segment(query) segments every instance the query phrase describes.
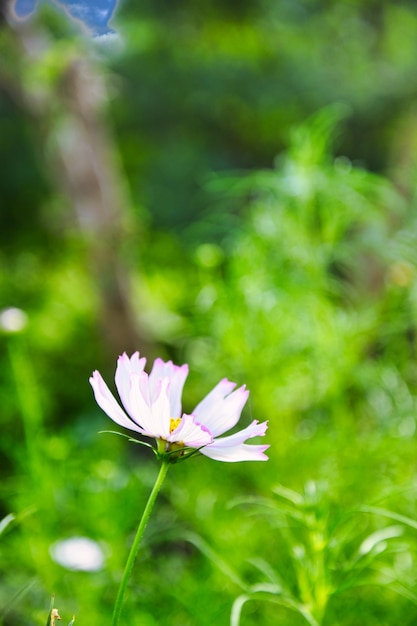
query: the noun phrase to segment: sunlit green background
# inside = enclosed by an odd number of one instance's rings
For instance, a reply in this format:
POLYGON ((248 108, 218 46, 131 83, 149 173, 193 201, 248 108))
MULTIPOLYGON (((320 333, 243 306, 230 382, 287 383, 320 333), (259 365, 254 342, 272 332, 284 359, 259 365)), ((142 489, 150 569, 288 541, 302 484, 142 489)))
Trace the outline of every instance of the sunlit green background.
POLYGON ((417 314, 417 6, 411 1, 242 0, 235 2, 184 0, 123 1, 113 22, 121 38, 103 42, 90 40, 55 7, 43 4, 32 22, 13 27, 3 18, 0 30, 0 310, 17 307, 27 314, 27 325, 20 333, 0 332, 1 481, 0 488, 0 622, 5 626, 45 624, 51 593, 66 625, 75 612, 78 625, 110 625, 113 603, 134 531, 159 467, 153 455, 120 437, 98 432, 114 426, 96 405, 87 378, 98 368, 112 388, 117 356, 125 350, 191 364, 183 400, 188 412, 223 377, 247 385, 251 393, 241 421, 268 420, 269 462, 226 464, 200 457, 172 467, 146 533, 126 600, 122 623, 137 626, 218 626, 241 625, 413 626, 417 619, 417 490, 416 486, 417 314), (100 544, 106 560, 99 572, 71 571, 52 560, 51 545, 74 536, 88 537, 100 544))

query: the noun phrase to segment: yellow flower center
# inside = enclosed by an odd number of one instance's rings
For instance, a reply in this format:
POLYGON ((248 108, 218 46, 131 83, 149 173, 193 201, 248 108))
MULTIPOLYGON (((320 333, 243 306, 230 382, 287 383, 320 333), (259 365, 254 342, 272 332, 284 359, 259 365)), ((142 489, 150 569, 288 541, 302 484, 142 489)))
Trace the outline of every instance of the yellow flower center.
MULTIPOLYGON (((163 438, 158 438, 157 443, 158 455, 164 457, 168 458, 169 462, 174 463, 179 457, 183 456, 185 447, 183 441, 179 441, 169 442, 163 438)), ((170 434, 174 432, 177 428, 181 422, 181 418, 170 418, 170 434)))
POLYGON ((170 434, 177 428, 181 421, 181 418, 171 418, 170 421, 170 434))

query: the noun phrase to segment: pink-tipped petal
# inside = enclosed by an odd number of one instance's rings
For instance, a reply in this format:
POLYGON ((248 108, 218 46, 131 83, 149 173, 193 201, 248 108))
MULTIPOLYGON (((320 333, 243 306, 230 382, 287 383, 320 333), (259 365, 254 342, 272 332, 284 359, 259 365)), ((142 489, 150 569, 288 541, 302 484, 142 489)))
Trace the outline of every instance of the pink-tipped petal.
POLYGON ((132 409, 132 419, 140 423, 143 428, 144 434, 151 437, 160 438, 167 438, 170 431, 170 407, 168 395, 169 379, 166 378, 158 382, 155 392, 157 395, 153 404, 148 404, 148 375, 144 372, 137 374, 132 374, 131 378, 130 405, 132 409))
POLYGON ((263 453, 270 445, 245 445, 246 440, 250 439, 257 436, 263 436, 267 430, 268 422, 259 423, 256 419, 248 426, 240 431, 229 436, 215 439, 213 443, 202 449, 201 452, 207 456, 216 460, 231 462, 250 460, 266 460, 269 458, 263 453))
POLYGON ((200 452, 211 459, 226 462, 257 461, 267 461, 268 457, 264 454, 265 450, 269 448, 269 445, 251 445, 241 444, 229 447, 218 447, 215 443, 201 449, 200 452))
POLYGON ((129 419, 119 405, 98 371, 96 370, 90 378, 89 381, 93 389, 96 401, 102 410, 117 424, 128 429, 141 433, 143 433, 143 430, 129 419))
POLYGON ((224 379, 197 405, 193 412, 197 420, 206 426, 215 437, 226 432, 235 426, 239 420, 243 407, 247 400, 249 393, 244 386, 232 392, 236 384, 224 379))
POLYGON ((115 381, 118 392, 123 405, 130 415, 132 411, 129 405, 130 399, 130 386, 131 384, 130 377, 132 373, 140 374, 144 369, 146 362, 146 358, 139 358, 139 352, 135 352, 130 359, 125 352, 118 359, 115 377, 115 381))
POLYGON ((215 439, 215 444, 221 444, 225 446, 239 444, 244 442, 249 439, 253 438, 257 436, 264 436, 268 427, 268 421, 260 423, 259 424, 258 420, 254 420, 245 428, 233 434, 228 436, 215 439))
POLYGON ((151 407, 144 397, 143 391, 143 387, 146 387, 148 375, 144 372, 138 374, 134 373, 131 374, 130 379, 131 383, 129 397, 129 405, 132 411, 131 416, 135 421, 140 424, 143 429, 144 434, 151 437, 159 437, 153 417, 151 407))
POLYGON ((181 442, 186 446, 197 448, 208 445, 213 442, 213 438, 210 432, 203 426, 195 422, 193 415, 184 414, 178 426, 168 437, 168 441, 172 443, 177 442, 181 442))
POLYGON ((161 438, 168 439, 170 432, 171 416, 171 412, 169 398, 169 393, 170 381, 167 377, 158 382, 157 389, 158 396, 157 397, 151 408, 154 423, 157 434, 156 436, 161 438))
POLYGON ((142 397, 149 408, 152 404, 150 388, 149 377, 146 372, 142 372, 136 377, 142 397))
POLYGON ((188 365, 177 366, 172 363, 172 361, 165 362, 158 357, 154 362, 149 378, 151 393, 151 398, 154 398, 158 381, 164 378, 170 379, 169 398, 172 418, 178 418, 181 414, 181 399, 183 388, 188 372, 188 365))

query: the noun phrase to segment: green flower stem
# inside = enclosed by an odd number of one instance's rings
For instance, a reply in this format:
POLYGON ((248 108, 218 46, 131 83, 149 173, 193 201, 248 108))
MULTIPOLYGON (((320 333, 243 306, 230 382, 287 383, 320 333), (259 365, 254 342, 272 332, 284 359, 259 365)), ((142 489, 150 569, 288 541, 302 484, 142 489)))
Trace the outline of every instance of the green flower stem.
POLYGON ((119 588, 114 608, 112 620, 112 626, 118 626, 124 597, 133 566, 136 558, 143 535, 148 521, 158 494, 160 490, 168 470, 169 464, 166 460, 162 460, 160 470, 157 478, 146 505, 139 524, 134 541, 131 548, 126 564, 122 579, 119 588))
POLYGON ((22 419, 26 448, 25 460, 28 466, 28 472, 34 489, 39 489, 42 493, 42 488, 44 481, 44 476, 42 456, 42 442, 43 419, 40 394, 31 360, 27 354, 27 350, 23 338, 19 336, 10 336, 8 343, 8 350, 12 373, 15 380, 16 390, 16 396, 22 419))

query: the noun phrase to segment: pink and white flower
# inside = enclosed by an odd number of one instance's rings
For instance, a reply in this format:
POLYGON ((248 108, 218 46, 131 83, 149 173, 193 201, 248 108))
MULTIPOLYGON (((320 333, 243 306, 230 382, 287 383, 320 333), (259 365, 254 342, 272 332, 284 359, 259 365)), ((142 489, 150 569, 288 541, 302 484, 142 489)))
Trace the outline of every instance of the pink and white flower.
POLYGON ((171 454, 173 461, 187 449, 194 449, 213 459, 228 462, 269 459, 264 453, 269 445, 247 445, 246 441, 255 437, 264 435, 267 428, 267 422, 260 423, 255 420, 247 427, 231 435, 221 436, 237 424, 249 393, 244 385, 236 390, 236 384, 226 379, 221 380, 214 388, 195 408, 191 414, 182 413, 181 404, 182 391, 188 372, 188 365, 177 366, 170 361, 166 362, 156 358, 149 376, 144 370, 147 361, 136 352, 129 358, 125 353, 119 357, 114 381, 123 407, 123 410, 111 392, 98 371, 94 371, 90 380, 97 403, 112 420, 119 425, 147 437, 155 438, 158 443, 158 453, 163 456, 171 454))

